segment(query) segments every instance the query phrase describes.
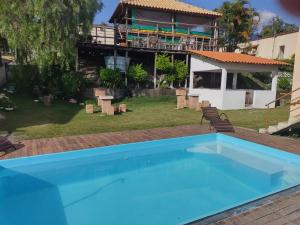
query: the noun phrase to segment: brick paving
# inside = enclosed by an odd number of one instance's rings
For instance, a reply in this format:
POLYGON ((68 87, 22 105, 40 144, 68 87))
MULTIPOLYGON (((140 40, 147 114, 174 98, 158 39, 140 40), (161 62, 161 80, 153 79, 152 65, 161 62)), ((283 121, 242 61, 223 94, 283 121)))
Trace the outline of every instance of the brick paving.
MULTIPOLYGON (((189 126, 181 126, 170 128, 161 128, 145 130, 106 133, 87 135, 74 136, 21 141, 18 145, 19 149, 15 151, 0 154, 0 160, 5 159, 26 156, 59 152, 102 146, 142 141, 184 136, 209 133, 209 126, 191 125, 189 126)), ((283 196, 277 197, 271 201, 256 208, 237 215, 235 214, 224 219, 210 224, 221 225, 283 225, 293 225, 300 224, 300 191, 292 193, 287 196, 283 196)), ((300 154, 300 140, 293 139, 282 137, 259 134, 251 130, 240 128, 236 128, 236 133, 230 135, 247 140, 277 148, 298 154, 300 154)))

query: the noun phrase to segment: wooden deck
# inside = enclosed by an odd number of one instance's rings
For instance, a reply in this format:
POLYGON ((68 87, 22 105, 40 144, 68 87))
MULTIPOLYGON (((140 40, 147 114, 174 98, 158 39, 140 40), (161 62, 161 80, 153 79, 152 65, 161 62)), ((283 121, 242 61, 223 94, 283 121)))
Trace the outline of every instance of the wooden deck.
MULTIPOLYGON (((192 125, 194 126, 182 126, 170 128, 161 128, 146 130, 107 133, 54 138, 33 140, 25 140, 18 144, 19 149, 15 151, 0 154, 0 160, 5 159, 26 156, 59 152, 102 146, 126 143, 175 137, 209 133, 210 132, 208 126, 192 125)), ((200 224, 233 225, 257 225, 261 224, 276 225, 287 224, 291 225, 300 224, 300 191, 294 191, 286 195, 273 198, 260 206, 237 215, 236 212, 224 219, 217 221, 206 223, 197 223, 200 224)), ((277 148, 298 154, 300 154, 300 140, 274 136, 258 134, 257 132, 242 128, 235 128, 236 132, 233 136, 247 140, 277 148)))

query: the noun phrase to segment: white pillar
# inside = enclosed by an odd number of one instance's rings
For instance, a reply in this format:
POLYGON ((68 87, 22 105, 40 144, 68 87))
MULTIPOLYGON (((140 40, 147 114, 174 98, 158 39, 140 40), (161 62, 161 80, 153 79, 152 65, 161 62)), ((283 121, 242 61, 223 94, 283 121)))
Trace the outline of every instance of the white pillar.
POLYGON ((194 88, 194 73, 191 69, 190 74, 189 88, 190 90, 194 88))
POLYGON ((232 89, 235 89, 233 90, 237 89, 237 75, 238 75, 236 71, 233 75, 232 89))
POLYGON ((221 85, 221 91, 226 91, 227 79, 227 71, 224 67, 222 70, 221 85))
POLYGON ((278 70, 274 70, 272 73, 272 82, 271 91, 277 91, 278 76, 278 70))

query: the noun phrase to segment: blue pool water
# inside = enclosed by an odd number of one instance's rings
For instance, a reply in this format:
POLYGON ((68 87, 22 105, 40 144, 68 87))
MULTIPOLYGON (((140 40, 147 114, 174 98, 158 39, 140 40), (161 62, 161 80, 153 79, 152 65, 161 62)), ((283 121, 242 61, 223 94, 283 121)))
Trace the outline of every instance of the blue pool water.
POLYGON ((300 156, 295 155, 235 138, 220 134, 201 135, 98 148, 80 151, 0 161, 0 225, 7 225, 130 225, 174 225, 187 223, 225 210, 296 185, 300 184, 300 156))

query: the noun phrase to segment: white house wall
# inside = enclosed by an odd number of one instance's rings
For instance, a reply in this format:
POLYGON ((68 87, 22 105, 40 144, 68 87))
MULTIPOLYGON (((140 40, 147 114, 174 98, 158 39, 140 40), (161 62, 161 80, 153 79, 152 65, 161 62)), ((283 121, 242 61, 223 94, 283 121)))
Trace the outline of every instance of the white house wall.
POLYGON ((216 62, 211 63, 211 60, 205 59, 205 60, 201 57, 193 55, 191 57, 191 64, 190 62, 191 69, 190 67, 191 72, 209 71, 213 71, 220 70, 222 69, 221 65, 220 65, 216 62))
MULTIPOLYGON (((254 91, 253 100, 253 108, 262 109, 268 108, 265 105, 275 100, 276 98, 276 91, 262 90, 256 90, 258 91, 254 91)), ((270 108, 274 108, 275 107, 275 103, 274 103, 270 105, 270 108)))
POLYGON ((199 96, 199 102, 205 101, 209 101, 212 107, 217 107, 218 109, 222 109, 223 105, 223 94, 220 90, 208 89, 191 89, 188 94, 197 95, 199 96))
POLYGON ((222 108, 219 109, 228 110, 244 109, 245 107, 246 91, 244 90, 227 90, 223 93, 222 100, 223 98, 222 108))

